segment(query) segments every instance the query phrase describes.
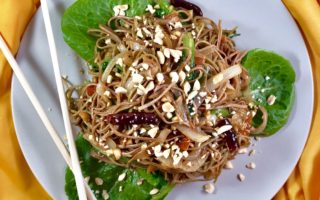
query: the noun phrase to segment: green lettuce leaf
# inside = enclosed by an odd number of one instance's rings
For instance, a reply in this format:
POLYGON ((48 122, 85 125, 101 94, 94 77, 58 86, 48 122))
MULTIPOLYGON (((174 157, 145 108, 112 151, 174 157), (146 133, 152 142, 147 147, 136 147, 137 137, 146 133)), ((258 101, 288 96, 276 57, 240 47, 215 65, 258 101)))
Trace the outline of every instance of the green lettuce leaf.
MULTIPOLYGON (((88 142, 80 135, 75 142, 78 150, 79 156, 82 161, 81 166, 84 177, 90 177, 89 181, 89 185, 95 193, 97 199, 103 199, 102 193, 105 189, 110 196, 109 199, 116 200, 129 200, 133 199, 146 200, 161 200, 172 190, 173 186, 168 184, 164 179, 160 173, 155 173, 153 174, 147 173, 145 169, 132 170, 121 167, 100 162, 96 159, 90 156, 90 153, 93 149, 89 142, 88 142), (150 196, 149 192, 155 188, 159 189, 159 192, 155 195, 150 196), (118 181, 119 175, 125 172, 127 177, 122 181, 118 181), (95 182, 95 178, 100 178, 104 181, 102 185, 97 185, 95 182), (143 178, 143 184, 137 186, 137 182, 143 178), (122 191, 118 192, 120 187, 122 187, 122 191)), ((69 168, 67 168, 65 178, 66 183, 65 188, 66 193, 70 200, 76 200, 78 199, 75 182, 73 174, 69 168)))
MULTIPOLYGON (((267 126, 262 135, 267 136, 274 134, 285 125, 290 115, 293 105, 295 95, 294 90, 295 72, 290 62, 286 59, 276 53, 259 49, 254 49, 248 52, 248 53, 242 61, 243 66, 248 70, 250 77, 250 94, 257 105, 261 105, 265 107, 268 113, 268 119, 267 126), (276 96, 276 102, 272 105, 268 105, 267 99, 272 95, 276 96)), ((254 119, 254 125, 257 126, 261 121, 261 113, 257 113, 254 119)))
MULTIPOLYGON (((96 38, 88 35, 87 32, 90 28, 98 28, 99 24, 106 24, 113 15, 113 7, 117 5, 121 5, 125 4, 129 5, 129 9, 125 12, 127 16, 131 16, 142 15, 145 11, 148 4, 154 4, 153 0, 88 0, 78 0, 67 9, 63 15, 62 22, 61 26, 65 42, 79 55, 85 60, 93 65, 94 53, 94 49, 96 41, 96 38)), ((161 5, 165 5, 165 3, 161 3, 161 5)), ((163 2, 163 0, 159 2, 163 2)))

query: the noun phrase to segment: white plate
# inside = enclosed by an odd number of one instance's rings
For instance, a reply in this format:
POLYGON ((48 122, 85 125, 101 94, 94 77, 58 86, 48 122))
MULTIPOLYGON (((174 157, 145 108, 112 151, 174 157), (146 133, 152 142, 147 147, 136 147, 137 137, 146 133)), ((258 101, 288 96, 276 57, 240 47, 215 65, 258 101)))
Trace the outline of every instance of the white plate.
MULTIPOLYGON (((213 195, 205 194, 200 190, 203 183, 194 183, 177 186, 169 195, 167 199, 265 199, 269 199, 277 192, 288 177, 298 160, 307 138, 313 109, 313 85, 311 67, 307 51, 304 42, 297 26, 280 0, 275 1, 263 0, 223 0, 205 1, 197 0, 198 5, 203 9, 205 15, 216 20, 222 19, 224 27, 230 28, 238 25, 241 36, 236 39, 238 47, 242 49, 262 48, 276 51, 290 60, 295 68, 297 76, 296 85, 296 99, 292 114, 286 126, 274 136, 262 139, 256 146, 252 147, 259 153, 251 158, 246 155, 238 155, 234 162, 235 168, 231 170, 224 170, 216 185, 217 190, 213 195), (252 161, 258 166, 255 170, 249 170, 245 168, 245 164, 252 161), (236 178, 237 173, 245 174, 246 180, 240 183, 236 178)), ((54 199, 66 199, 64 191, 64 173, 66 165, 52 142, 16 78, 14 76, 12 84, 12 104, 14 121, 19 142, 25 157, 33 172, 43 186, 54 199)), ((52 108, 52 111, 47 113, 59 132, 63 135, 63 127, 55 85, 53 72, 41 13, 38 11, 30 25, 23 39, 17 59, 41 102, 44 108, 52 108)), ((65 9, 73 1, 57 0, 50 2, 49 6, 55 33, 60 63, 63 73, 69 75, 69 79, 75 83, 80 83, 83 78, 79 71, 79 67, 85 67, 81 60, 77 58, 67 45, 63 41, 60 26, 61 15, 65 9)))

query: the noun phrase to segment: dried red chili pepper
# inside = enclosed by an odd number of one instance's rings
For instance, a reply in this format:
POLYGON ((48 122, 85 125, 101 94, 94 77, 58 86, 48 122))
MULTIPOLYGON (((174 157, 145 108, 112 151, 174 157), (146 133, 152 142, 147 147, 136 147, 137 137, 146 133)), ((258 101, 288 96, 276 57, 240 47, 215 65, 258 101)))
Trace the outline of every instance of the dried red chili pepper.
MULTIPOLYGON (((222 139, 223 138, 227 145, 229 150, 229 152, 233 153, 234 152, 239 149, 239 145, 237 141, 236 134, 233 128, 227 131, 222 134, 221 135, 222 139)), ((231 124, 228 119, 222 119, 224 120, 220 120, 217 124, 217 127, 221 127, 225 125, 229 125, 231 124)))
POLYGON ((184 8, 188 10, 193 10, 194 15, 199 16, 203 16, 203 15, 202 11, 200 7, 190 2, 183 0, 172 0, 170 1, 173 6, 176 7, 184 8))
POLYGON ((88 96, 92 96, 95 92, 96 90, 96 86, 94 85, 89 85, 86 89, 87 94, 88 96))
POLYGON ((124 113, 112 114, 107 116, 106 119, 107 122, 116 125, 121 125, 119 126, 138 124, 159 124, 160 122, 159 118, 155 114, 151 113, 137 112, 134 112, 130 113, 124 113))
POLYGON ((180 139, 177 143, 177 144, 179 147, 181 151, 187 151, 189 147, 190 143, 190 139, 186 137, 184 137, 180 139))

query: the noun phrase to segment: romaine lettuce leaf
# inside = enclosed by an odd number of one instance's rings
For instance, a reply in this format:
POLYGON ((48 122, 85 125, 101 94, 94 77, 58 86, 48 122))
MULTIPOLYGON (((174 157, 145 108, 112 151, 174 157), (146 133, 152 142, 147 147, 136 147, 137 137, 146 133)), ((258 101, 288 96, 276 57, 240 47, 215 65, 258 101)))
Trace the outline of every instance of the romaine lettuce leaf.
MULTIPOLYGON (((160 173, 155 173, 153 174, 147 173, 145 169, 140 169, 134 170, 107 164, 103 162, 98 162, 98 160, 90 156, 90 153, 93 149, 89 142, 88 142, 80 135, 76 141, 76 145, 78 150, 79 156, 82 161, 81 166, 84 177, 90 177, 89 181, 89 185, 95 193, 97 199, 103 199, 102 193, 105 189, 109 195, 109 199, 116 200, 129 200, 133 199, 146 200, 150 199, 153 200, 158 200, 163 199, 170 192, 173 187, 166 182, 160 173), (159 189, 159 192, 155 195, 150 196, 149 192, 155 188, 159 189), (118 181, 119 175, 125 172, 127 177, 122 181, 118 181), (100 178, 104 181, 102 185, 97 185, 95 182, 95 178, 100 178), (143 178, 143 183, 137 186, 137 182, 143 178), (120 187, 122 187, 122 192, 118 191, 120 187)), ((66 193, 70 200, 76 200, 78 199, 75 182, 73 174, 69 168, 67 168, 65 178, 66 183, 65 188, 66 193)))
MULTIPOLYGON (((131 16, 142 15, 145 11, 148 4, 154 4, 154 0, 86 0, 78 0, 68 8, 63 15, 62 22, 61 26, 65 42, 79 55, 85 60, 93 65, 94 53, 94 49, 96 41, 96 38, 88 35, 87 32, 90 28, 98 28, 99 24, 105 24, 108 22, 109 18, 113 16, 113 6, 119 5, 128 4, 129 8, 126 12, 126 16, 131 16)), ((165 3, 161 3, 161 5, 166 5, 165 3)), ((159 2, 166 1, 162 0, 159 2)))
MULTIPOLYGON (((267 126, 262 135, 268 136, 275 133, 285 125, 290 115, 293 105, 295 95, 294 90, 295 72, 290 62, 286 59, 276 53, 259 49, 254 49, 248 52, 248 53, 242 61, 243 66, 248 70, 250 77, 250 94, 257 105, 261 105, 265 107, 268 113, 268 119, 267 126), (276 97, 275 103, 272 105, 268 104, 267 100, 272 94, 276 97)), ((254 125, 258 125, 261 120, 259 120, 259 112, 254 119, 254 125)))

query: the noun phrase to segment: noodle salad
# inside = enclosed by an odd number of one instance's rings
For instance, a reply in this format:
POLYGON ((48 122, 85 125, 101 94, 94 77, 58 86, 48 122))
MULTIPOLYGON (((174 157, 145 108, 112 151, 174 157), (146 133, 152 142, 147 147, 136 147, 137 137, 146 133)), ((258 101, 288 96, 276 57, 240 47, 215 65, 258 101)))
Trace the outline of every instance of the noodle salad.
MULTIPOLYGON (((154 1, 139 1, 139 6, 130 1, 95 1, 100 10, 105 5, 106 17, 98 16, 106 21, 88 27, 82 39, 87 38, 86 51, 81 50, 81 42, 72 38, 71 28, 76 26, 68 20, 81 5, 89 5, 91 1, 79 0, 66 11, 62 24, 66 42, 88 62, 88 71, 91 77, 82 85, 69 85, 67 92, 69 107, 75 125, 81 128, 81 137, 87 141, 92 148, 89 152, 90 157, 105 165, 118 166, 122 169, 145 170, 147 174, 158 174, 171 185, 203 180, 216 180, 227 162, 235 157, 239 149, 249 146, 251 135, 272 135, 286 123, 291 110, 293 99, 294 72, 289 62, 274 53, 261 50, 244 51, 237 49, 232 38, 238 36, 236 29, 228 30, 223 29, 221 21, 217 23, 203 16, 201 9, 192 3, 179 0, 168 2, 164 0, 154 1), (267 62, 269 70, 281 62, 282 72, 274 76, 267 70, 262 69, 267 62), (287 84, 279 90, 275 80, 287 84), (280 109, 282 113, 281 120, 277 119, 275 115, 280 109), (278 105, 287 105, 281 110, 278 105)), ((153 188, 144 199, 149 199, 160 192, 159 188, 153 188)), ((119 174, 118 181, 125 178, 126 174, 119 174)), ((166 191, 160 198, 164 198, 166 191)))

